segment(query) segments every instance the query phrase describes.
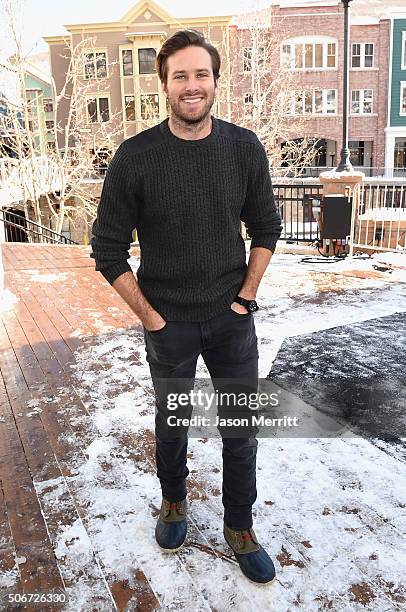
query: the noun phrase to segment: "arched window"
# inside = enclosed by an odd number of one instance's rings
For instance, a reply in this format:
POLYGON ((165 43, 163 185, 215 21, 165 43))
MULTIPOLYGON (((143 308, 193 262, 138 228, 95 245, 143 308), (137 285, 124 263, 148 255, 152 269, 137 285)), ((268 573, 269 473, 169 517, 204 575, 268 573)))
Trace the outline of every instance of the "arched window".
POLYGON ((331 37, 313 36, 308 36, 304 37, 297 37, 285 40, 281 46, 281 65, 287 65, 289 68, 297 70, 316 70, 337 69, 338 45, 337 39, 331 37))

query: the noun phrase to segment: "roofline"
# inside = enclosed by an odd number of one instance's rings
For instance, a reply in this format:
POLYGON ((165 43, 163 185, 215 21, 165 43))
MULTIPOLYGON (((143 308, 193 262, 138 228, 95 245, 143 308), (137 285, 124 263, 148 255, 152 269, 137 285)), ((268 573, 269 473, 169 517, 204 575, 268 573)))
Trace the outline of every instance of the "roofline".
MULTIPOLYGON (((126 27, 133 26, 133 23, 126 23, 118 21, 119 22, 106 22, 79 24, 65 24, 64 26, 68 32, 72 33, 81 32, 100 32, 123 31, 126 27)), ((163 22, 165 24, 178 26, 182 23, 189 24, 204 24, 209 23, 212 25, 227 25, 231 20, 233 15, 209 16, 197 17, 170 17, 163 22)), ((143 22, 138 25, 162 25, 162 22, 143 22)), ((55 37, 46 37, 50 39, 55 37)))

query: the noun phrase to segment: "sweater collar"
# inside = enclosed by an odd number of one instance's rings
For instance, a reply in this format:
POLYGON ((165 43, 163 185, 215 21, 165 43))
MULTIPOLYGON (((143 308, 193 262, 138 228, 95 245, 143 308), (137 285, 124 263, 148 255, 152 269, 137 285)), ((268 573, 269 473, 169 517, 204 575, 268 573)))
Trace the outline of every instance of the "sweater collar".
POLYGON ((183 139, 176 136, 172 133, 169 127, 168 122, 168 118, 158 125, 160 129, 165 138, 173 143, 180 144, 186 146, 200 146, 208 144, 218 137, 219 129, 219 123, 217 119, 212 116, 212 130, 209 135, 204 138, 195 140, 183 139))

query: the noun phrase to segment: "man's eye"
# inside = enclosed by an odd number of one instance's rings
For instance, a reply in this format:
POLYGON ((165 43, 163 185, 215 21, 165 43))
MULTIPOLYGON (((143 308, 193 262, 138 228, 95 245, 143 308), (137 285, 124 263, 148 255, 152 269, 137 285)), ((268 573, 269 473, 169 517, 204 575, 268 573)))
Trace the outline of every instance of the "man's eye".
POLYGON ((175 80, 176 79, 184 78, 184 75, 179 75, 175 76, 175 80))

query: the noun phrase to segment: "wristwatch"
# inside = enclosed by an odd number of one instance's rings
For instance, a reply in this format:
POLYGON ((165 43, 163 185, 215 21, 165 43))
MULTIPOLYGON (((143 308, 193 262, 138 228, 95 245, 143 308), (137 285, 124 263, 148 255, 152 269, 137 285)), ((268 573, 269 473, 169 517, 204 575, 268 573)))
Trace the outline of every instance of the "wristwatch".
POLYGON ((258 311, 259 309, 257 302, 254 300, 248 300, 237 295, 233 301, 245 307, 249 313, 252 313, 258 311))

